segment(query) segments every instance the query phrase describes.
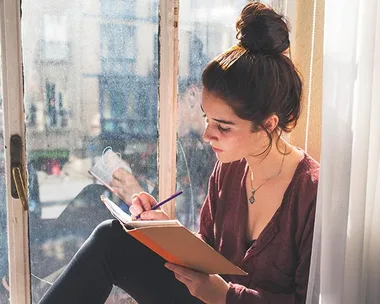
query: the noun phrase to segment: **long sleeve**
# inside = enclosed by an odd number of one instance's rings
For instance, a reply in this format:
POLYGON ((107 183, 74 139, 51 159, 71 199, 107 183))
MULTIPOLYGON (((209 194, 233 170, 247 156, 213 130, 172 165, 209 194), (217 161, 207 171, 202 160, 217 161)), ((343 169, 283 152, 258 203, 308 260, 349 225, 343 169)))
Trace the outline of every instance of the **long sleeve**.
POLYGON ((307 291, 311 256, 312 243, 316 205, 315 207, 316 198, 314 198, 309 210, 303 231, 301 241, 299 245, 299 261, 295 273, 295 293, 289 294, 271 293, 261 289, 250 289, 239 284, 229 283, 230 287, 227 294, 226 300, 226 304, 260 304, 265 303, 298 304, 305 303, 307 291))
POLYGON ((199 232, 197 233, 200 238, 211 246, 213 247, 215 238, 214 237, 214 225, 216 209, 215 198, 215 188, 217 188, 216 182, 218 178, 217 179, 218 163, 220 162, 216 162, 214 169, 209 179, 208 188, 208 193, 205 200, 200 212, 200 225, 199 232))

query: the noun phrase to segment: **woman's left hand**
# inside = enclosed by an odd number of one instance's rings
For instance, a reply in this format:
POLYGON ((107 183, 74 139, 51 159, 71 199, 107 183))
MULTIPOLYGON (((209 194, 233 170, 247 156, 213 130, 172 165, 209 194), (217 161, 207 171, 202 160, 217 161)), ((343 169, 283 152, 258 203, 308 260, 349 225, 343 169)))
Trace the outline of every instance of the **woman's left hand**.
POLYGON ((115 193, 126 203, 131 201, 133 194, 143 191, 142 187, 139 184, 135 176, 123 168, 119 168, 114 171, 110 185, 115 193))
POLYGON ((208 304, 222 304, 226 303, 226 297, 229 286, 227 282, 219 275, 210 275, 195 271, 188 268, 177 265, 170 263, 165 263, 165 267, 174 272, 176 279, 185 284, 192 295, 198 298, 204 302, 208 304))

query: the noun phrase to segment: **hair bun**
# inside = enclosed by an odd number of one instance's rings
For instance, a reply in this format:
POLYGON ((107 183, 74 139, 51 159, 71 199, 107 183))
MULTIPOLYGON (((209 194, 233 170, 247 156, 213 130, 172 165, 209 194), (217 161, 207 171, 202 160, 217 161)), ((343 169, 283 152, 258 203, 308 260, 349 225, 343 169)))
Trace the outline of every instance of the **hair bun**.
POLYGON ((244 7, 236 23, 236 27, 237 33, 236 38, 240 41, 239 45, 245 48, 255 54, 269 54, 273 55, 282 53, 289 48, 290 43, 289 40, 289 30, 288 25, 283 16, 276 13, 273 9, 269 8, 263 4, 256 2, 251 2, 244 7))

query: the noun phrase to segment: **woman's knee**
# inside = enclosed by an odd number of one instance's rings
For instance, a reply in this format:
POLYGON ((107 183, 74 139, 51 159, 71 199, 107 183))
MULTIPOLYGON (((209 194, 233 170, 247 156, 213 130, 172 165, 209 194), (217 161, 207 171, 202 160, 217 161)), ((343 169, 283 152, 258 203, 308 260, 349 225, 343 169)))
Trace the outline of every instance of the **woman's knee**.
POLYGON ((92 241, 108 242, 116 238, 120 234, 120 230, 121 228, 120 223, 116 220, 106 220, 101 223, 95 228, 90 237, 92 241))

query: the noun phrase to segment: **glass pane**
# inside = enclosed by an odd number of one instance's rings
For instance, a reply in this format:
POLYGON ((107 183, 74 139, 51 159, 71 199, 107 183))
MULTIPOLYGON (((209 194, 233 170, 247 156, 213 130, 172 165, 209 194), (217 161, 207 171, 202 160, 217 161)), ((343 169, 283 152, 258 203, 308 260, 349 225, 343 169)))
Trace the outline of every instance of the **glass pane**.
POLYGON ((8 265, 8 249, 7 226, 7 217, 6 196, 5 173, 5 158, 3 130, 4 127, 3 122, 4 115, 3 110, 3 101, 2 78, 2 71, 1 48, 0 44, 0 254, 0 303, 4 303, 8 302, 9 294, 8 278, 9 278, 8 274, 9 270, 8 265))
POLYGON ((179 46, 181 56, 179 77, 178 124, 178 135, 177 180, 178 188, 185 190, 183 195, 177 199, 177 216, 184 225, 193 230, 198 230, 199 212, 207 193, 208 179, 216 160, 214 153, 208 144, 204 143, 202 137, 204 126, 204 119, 200 108, 201 98, 201 75, 204 68, 211 59, 229 47, 235 44, 235 21, 243 6, 248 1, 222 0, 184 0, 180 1, 179 46))
MULTIPOLYGON (((133 177, 126 187, 129 197, 133 192, 145 190, 157 197, 157 130, 158 2, 151 0, 140 1, 122 0, 84 0, 78 1, 50 0, 22 1, 22 33, 25 85, 25 101, 27 125, 27 144, 29 181, 31 272, 32 299, 34 303, 38 302, 42 295, 61 272, 78 248, 100 222, 112 217, 99 200, 101 193, 109 196, 128 212, 128 207, 87 173, 96 160, 100 160, 105 147, 111 147, 130 165, 133 177)), ((106 303, 119 303, 128 296, 114 289, 106 303)))

